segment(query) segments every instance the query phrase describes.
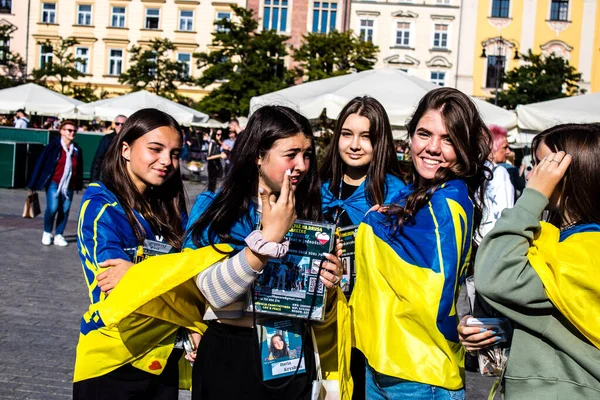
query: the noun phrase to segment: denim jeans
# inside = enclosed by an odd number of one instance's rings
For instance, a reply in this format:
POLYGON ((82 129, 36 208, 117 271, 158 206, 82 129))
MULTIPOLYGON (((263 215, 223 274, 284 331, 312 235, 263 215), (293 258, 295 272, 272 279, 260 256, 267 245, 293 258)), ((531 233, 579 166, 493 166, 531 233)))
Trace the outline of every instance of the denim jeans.
POLYGON ((366 370, 366 398, 370 400, 384 400, 401 399, 424 400, 465 400, 465 393, 464 389, 454 391, 426 384, 416 382, 408 381, 379 373, 367 365, 366 370))
POLYGON ((58 184, 51 181, 46 191, 46 207, 44 215, 44 232, 52 233, 55 220, 56 218, 56 229, 54 233, 62 235, 65 229, 73 195, 73 190, 69 190, 66 197, 61 193, 57 194, 58 184))

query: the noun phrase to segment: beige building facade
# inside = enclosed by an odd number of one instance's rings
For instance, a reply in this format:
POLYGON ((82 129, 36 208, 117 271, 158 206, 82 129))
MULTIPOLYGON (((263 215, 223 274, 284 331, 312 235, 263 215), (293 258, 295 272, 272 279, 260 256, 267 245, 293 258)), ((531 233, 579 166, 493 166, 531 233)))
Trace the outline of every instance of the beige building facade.
MULTIPOLYGON (((240 4, 235 0, 197 1, 191 0, 31 0, 29 19, 29 48, 27 54, 29 73, 34 68, 38 68, 52 57, 51 50, 40 44, 48 40, 55 42, 61 38, 75 37, 80 43, 73 50, 75 56, 87 61, 76 65, 86 76, 76 82, 80 84, 90 83, 98 87, 98 90, 118 94, 131 90, 118 82, 119 76, 128 69, 130 56, 128 51, 133 45, 146 46, 153 38, 168 38, 178 47, 171 57, 187 65, 192 76, 199 76, 193 57, 194 52, 209 51, 216 20, 233 17, 232 4, 240 4)), ((182 86, 179 94, 198 100, 207 93, 207 89, 182 86)))
POLYGON ((456 69, 460 32, 460 0, 402 0, 352 1, 350 21, 350 28, 358 35, 378 46, 379 50, 376 68, 395 68, 403 70, 410 74, 443 86, 456 86, 456 69))
POLYGON ((496 87, 503 84, 497 79, 501 70, 508 71, 523 64, 520 54, 530 51, 536 54, 554 54, 564 58, 582 74, 581 88, 589 92, 600 92, 600 0, 463 0, 462 25, 457 88, 465 93, 484 98, 492 97, 496 87))
POLYGON ((27 30, 28 26, 27 22, 28 8, 28 2, 24 0, 0 0, 0 25, 8 25, 12 26, 12 38, 6 43, 0 43, 0 46, 9 51, 14 53, 18 53, 24 60, 27 50, 27 30))

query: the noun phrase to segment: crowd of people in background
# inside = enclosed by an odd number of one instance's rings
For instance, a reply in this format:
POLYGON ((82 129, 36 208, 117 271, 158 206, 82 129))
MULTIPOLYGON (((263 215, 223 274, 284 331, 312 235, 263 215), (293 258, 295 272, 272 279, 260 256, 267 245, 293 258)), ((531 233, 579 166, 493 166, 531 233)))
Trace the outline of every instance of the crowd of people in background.
MULTIPOLYGON (((554 398, 590 399, 600 397, 600 325, 594 315, 600 314, 600 261, 594 251, 600 230, 597 154, 600 150, 600 124, 561 125, 540 133, 532 144, 532 155, 517 168, 505 128, 485 125, 472 99, 453 88, 438 88, 424 95, 407 125, 408 142, 394 141, 386 110, 374 97, 355 97, 342 109, 322 160, 317 160, 316 140, 307 118, 284 106, 264 106, 256 110, 243 129, 235 118, 226 127, 193 135, 163 111, 147 109, 115 118, 93 158, 92 181, 84 194, 78 224, 77 243, 93 310, 105 301, 134 265, 126 250, 154 240, 185 251, 168 256, 178 269, 202 253, 187 273, 189 296, 198 299, 199 316, 191 311, 192 324, 171 319, 154 328, 136 327, 138 335, 155 328, 163 333, 137 353, 131 353, 117 327, 103 325, 93 313, 84 315, 75 368, 74 399, 129 398, 177 399, 181 356, 191 362, 192 399, 281 398, 312 398, 311 385, 322 374, 336 383, 340 399, 465 399, 465 356, 504 340, 507 332, 465 324, 474 313, 478 317, 502 315, 510 318, 513 348, 503 380, 507 399, 554 398), (305 373, 264 383, 257 369, 258 352, 254 335, 255 315, 247 311, 243 302, 270 258, 283 258, 290 245, 285 236, 297 218, 330 223, 340 228, 355 226, 356 280, 348 300, 339 287, 342 276, 342 246, 340 242, 323 259, 320 279, 327 291, 326 318, 321 324, 311 324, 313 339, 305 342, 305 373), (198 196, 188 217, 180 165, 198 157, 207 165, 207 190, 198 196), (478 302, 486 306, 458 315, 460 288, 473 270, 478 302), (181 344, 182 326, 189 328, 195 351, 185 353, 181 344)), ((29 182, 30 189, 47 191, 42 244, 67 245, 63 235, 74 191, 82 189, 83 159, 74 139, 78 129, 74 121, 62 121, 57 127, 61 135, 46 146, 29 182)), ((22 110, 15 115, 15 124, 28 124, 22 110)), ((275 287, 286 289, 285 280, 275 287)))

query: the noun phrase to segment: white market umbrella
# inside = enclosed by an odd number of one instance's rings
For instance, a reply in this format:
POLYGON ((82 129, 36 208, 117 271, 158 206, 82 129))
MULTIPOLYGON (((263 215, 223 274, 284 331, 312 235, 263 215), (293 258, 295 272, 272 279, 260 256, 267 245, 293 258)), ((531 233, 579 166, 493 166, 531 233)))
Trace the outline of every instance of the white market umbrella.
POLYGON ((208 120, 209 116, 201 112, 149 92, 142 90, 113 98, 100 100, 77 107, 78 114, 97 117, 104 120, 113 120, 116 116, 121 115, 129 116, 139 110, 145 108, 154 108, 169 114, 182 125, 189 125, 194 122, 204 122, 208 120))
POLYGON ((524 105, 518 105, 516 109, 519 129, 536 132, 540 132, 556 125, 567 123, 600 123, 600 93, 594 93, 583 95, 563 98, 524 105))
POLYGON ((227 127, 228 123, 224 122, 220 122, 216 120, 211 118, 212 119, 209 119, 205 122, 195 122, 191 125, 206 128, 211 128, 222 129, 227 127))
MULTIPOLYGON (((315 119, 319 117, 325 107, 327 118, 336 119, 344 106, 354 97, 368 95, 381 102, 388 114, 392 126, 404 127, 422 97, 431 90, 440 86, 407 74, 397 69, 374 69, 367 71, 305 83, 264 95, 251 98, 250 111, 252 112, 261 106, 269 104, 286 105, 297 110, 309 119, 315 119)), ((486 124, 493 124, 501 126, 510 131, 516 127, 517 123, 516 114, 478 99, 473 98, 486 124)))
POLYGON ((29 83, 18 86, 0 90, 0 113, 8 114, 14 112, 19 109, 23 109, 28 113, 37 114, 47 116, 71 116, 76 107, 86 104, 82 102, 33 83, 29 83))

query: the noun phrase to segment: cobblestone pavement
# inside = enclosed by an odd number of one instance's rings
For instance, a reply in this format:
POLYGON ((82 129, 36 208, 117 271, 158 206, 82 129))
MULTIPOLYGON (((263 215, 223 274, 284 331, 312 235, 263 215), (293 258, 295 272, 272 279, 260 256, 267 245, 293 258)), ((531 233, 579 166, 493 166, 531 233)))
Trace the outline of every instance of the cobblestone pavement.
MULTIPOLYGON (((72 397, 72 374, 81 315, 89 303, 87 289, 83 279, 75 242, 75 230, 81 197, 81 193, 75 195, 65 235, 70 246, 63 248, 56 246, 42 246, 41 241, 43 226, 43 216, 30 220, 20 218, 27 191, 23 189, 0 189, 0 242, 2 247, 0 264, 0 399, 64 399, 72 397)), ((468 373, 467 392, 469 399, 485 399, 493 380, 468 373)), ((191 204, 205 186, 197 183, 185 183, 191 204)), ((39 192, 42 211, 45 206, 45 196, 43 192, 39 192)), ((189 393, 181 391, 179 399, 189 399, 189 393)))

